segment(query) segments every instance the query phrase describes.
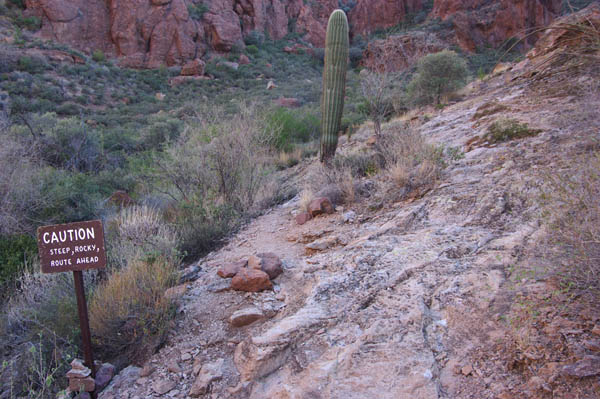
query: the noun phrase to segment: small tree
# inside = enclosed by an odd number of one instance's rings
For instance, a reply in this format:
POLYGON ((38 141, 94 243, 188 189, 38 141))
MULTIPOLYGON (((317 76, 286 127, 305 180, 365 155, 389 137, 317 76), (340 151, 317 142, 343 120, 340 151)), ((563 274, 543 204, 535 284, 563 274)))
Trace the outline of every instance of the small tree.
POLYGON ((360 72, 361 84, 361 88, 365 103, 365 107, 364 112, 368 118, 372 120, 374 124, 375 135, 379 137, 381 130, 381 124, 392 110, 392 103, 390 99, 390 91, 391 75, 386 71, 378 71, 365 69, 360 72))
POLYGON ((440 104, 442 96, 449 94, 464 86, 468 75, 468 71, 466 63, 459 55, 452 51, 444 50, 444 51, 427 55, 420 60, 417 67, 417 72, 409 84, 408 89, 409 95, 418 103, 431 103, 440 104))

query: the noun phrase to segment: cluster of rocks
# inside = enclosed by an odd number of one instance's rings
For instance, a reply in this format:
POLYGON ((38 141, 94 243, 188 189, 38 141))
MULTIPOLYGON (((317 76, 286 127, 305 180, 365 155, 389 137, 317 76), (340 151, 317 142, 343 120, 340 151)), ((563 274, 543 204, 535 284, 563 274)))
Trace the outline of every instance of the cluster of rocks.
POLYGON ((332 214, 336 211, 331 201, 326 197, 321 197, 312 200, 309 204, 306 211, 297 214, 295 218, 297 223, 300 225, 303 225, 314 217, 324 214, 332 214))
POLYGON ((268 252, 253 255, 235 262, 228 263, 219 268, 217 274, 223 278, 231 278, 230 288, 238 291, 257 292, 273 288, 272 280, 276 278, 283 272, 281 259, 273 253, 268 252))
POLYGON ((92 375, 91 369, 83 364, 82 360, 74 359, 71 363, 71 369, 67 374, 69 385, 67 389, 63 394, 62 399, 72 398, 73 394, 77 393, 76 399, 86 399, 91 398, 89 392, 98 392, 106 387, 114 376, 115 368, 111 363, 105 363, 95 362, 96 373, 94 378, 92 375))

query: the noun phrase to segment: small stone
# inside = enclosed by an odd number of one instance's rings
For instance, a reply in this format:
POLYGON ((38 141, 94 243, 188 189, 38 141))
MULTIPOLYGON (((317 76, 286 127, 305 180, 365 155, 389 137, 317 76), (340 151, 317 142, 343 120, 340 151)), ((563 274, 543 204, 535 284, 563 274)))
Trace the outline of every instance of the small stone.
POLYGON ((187 289, 187 284, 183 284, 167 289, 164 294, 165 298, 169 300, 173 300, 180 297, 184 295, 187 289))
POLYGON ((594 376, 600 374, 600 356, 589 355, 584 357, 584 359, 573 364, 564 366, 562 370, 563 374, 571 377, 582 378, 594 376))
POLYGON ((244 54, 240 54, 239 60, 238 61, 240 65, 247 65, 251 63, 249 57, 244 54))
POLYGON ((267 85, 266 89, 268 90, 272 90, 272 89, 277 87, 272 80, 270 80, 267 85))
POLYGON ((141 378, 142 377, 147 377, 151 375, 155 370, 155 368, 149 363, 147 363, 141 370, 139 374, 141 378))
POLYGON ((349 211, 342 214, 342 220, 346 223, 351 223, 355 220, 356 216, 356 213, 353 211, 349 211))
POLYGON ((176 384, 175 382, 168 380, 162 380, 155 382, 152 386, 153 390, 159 395, 163 395, 175 388, 176 384))
POLYGON ((91 376, 84 378, 69 378, 69 388, 71 391, 78 392, 83 391, 87 392, 91 392, 95 390, 95 381, 91 376))
POLYGON ((262 266, 262 260, 260 257, 253 255, 248 258, 248 267, 252 269, 261 270, 262 266))
POLYGON ((188 396, 197 397, 206 393, 207 392, 211 382, 222 378, 223 373, 222 369, 224 361, 222 358, 214 362, 206 364, 202 367, 191 388, 188 396))
POLYGON ((332 236, 328 237, 316 240, 306 245, 305 248, 310 251, 323 251, 327 249, 335 246, 338 242, 338 237, 336 236, 332 236))
POLYGON ((91 371, 89 368, 85 367, 84 369, 72 369, 66 374, 67 378, 84 378, 88 377, 91 373, 91 371))
POLYGON ((96 372, 95 381, 96 390, 99 391, 105 388, 110 382, 113 377, 115 372, 115 367, 109 363, 105 363, 100 366, 96 372))
POLYGON ((202 362, 200 358, 196 358, 198 359, 195 359, 192 370, 194 376, 198 375, 198 374, 202 367, 202 362))
POLYGON ((73 370, 89 370, 83 363, 83 361, 79 359, 75 359, 71 362, 71 366, 73 370))
POLYGON ((255 307, 244 308, 233 313, 229 319, 230 324, 235 327, 240 327, 248 325, 260 319, 264 316, 262 311, 255 307))
POLYGON ((217 276, 218 275, 223 278, 231 278, 235 276, 241 269, 247 266, 247 260, 239 260, 241 261, 232 262, 224 264, 217 272, 217 276))
POLYGON ((219 64, 221 64, 231 69, 236 70, 239 68, 239 64, 235 62, 224 61, 219 64))
POLYGON ((295 216, 296 223, 299 225, 302 225, 312 219, 312 215, 310 213, 306 212, 302 212, 295 216))
POLYGON ((178 363, 174 360, 170 360, 167 364, 167 370, 171 372, 172 373, 176 373, 178 374, 182 372, 182 370, 178 363))
POLYGON ((236 274, 231 281, 230 288, 238 291, 257 292, 272 288, 272 284, 270 280, 269 275, 264 272, 263 271, 249 268, 245 268, 236 274))
POLYGON ((471 365, 467 365, 463 367, 462 366, 461 373, 466 376, 470 375, 473 371, 473 367, 471 365))
POLYGON ((583 343, 583 345, 586 349, 597 352, 600 352, 600 341, 598 340, 588 340, 583 343))
POLYGON ((324 197, 320 197, 315 199, 310 202, 308 208, 308 212, 314 217, 320 215, 324 213, 331 214, 335 211, 333 206, 331 202, 328 198, 324 197))
POLYGON ((187 352, 183 354, 181 358, 183 362, 184 361, 187 361, 192 359, 192 355, 188 352, 187 352))
POLYGON ((276 278, 283 273, 282 262, 280 258, 274 253, 266 252, 268 253, 260 253, 256 255, 261 261, 261 270, 268 274, 271 280, 276 278))
POLYGON ((600 325, 596 325, 592 330, 591 332, 595 335, 596 335, 600 336, 600 325))

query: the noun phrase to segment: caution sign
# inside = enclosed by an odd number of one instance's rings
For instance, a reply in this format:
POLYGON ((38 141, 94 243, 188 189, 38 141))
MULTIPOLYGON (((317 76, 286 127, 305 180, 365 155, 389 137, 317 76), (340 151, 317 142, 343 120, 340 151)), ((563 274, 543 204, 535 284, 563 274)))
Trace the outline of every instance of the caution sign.
POLYGON ((54 273, 68 271, 80 271, 88 269, 97 269, 106 267, 106 255, 104 241, 103 226, 100 220, 89 221, 38 227, 37 237, 42 273, 54 273))

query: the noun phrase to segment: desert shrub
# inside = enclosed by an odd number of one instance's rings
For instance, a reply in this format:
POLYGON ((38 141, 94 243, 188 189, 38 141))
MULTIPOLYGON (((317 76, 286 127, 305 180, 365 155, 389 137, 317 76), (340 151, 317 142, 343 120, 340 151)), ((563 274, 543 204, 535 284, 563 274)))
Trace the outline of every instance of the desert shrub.
POLYGON ((269 128, 277 132, 273 143, 276 149, 291 152, 294 144, 300 142, 307 142, 317 137, 320 129, 319 120, 317 116, 308 112, 300 112, 282 107, 278 107, 267 116, 267 121, 269 128))
POLYGON ((360 72, 361 84, 361 89, 365 103, 360 108, 361 112, 373 121, 374 127, 375 135, 379 135, 381 131, 381 124, 385 119, 389 117, 394 109, 391 96, 391 88, 392 78, 391 74, 385 71, 373 71, 365 69, 360 72))
POLYGON ((392 122, 387 127, 381 137, 377 142, 375 150, 387 178, 386 183, 383 187, 383 195, 385 200, 396 200, 401 199, 413 192, 417 191, 421 192, 430 188, 436 183, 445 165, 444 153, 443 148, 429 144, 419 132, 404 126, 399 122, 392 122))
POLYGON ((42 22, 41 19, 35 16, 24 17, 23 15, 16 15, 13 19, 14 22, 18 27, 32 31, 40 30, 42 22))
POLYGON ((584 294, 591 295, 596 302, 600 295, 600 154, 596 151, 593 155, 577 159, 572 163, 570 168, 557 172, 547 173, 546 178, 546 186, 542 193, 543 214, 548 224, 548 250, 545 256, 551 272, 559 277, 566 286, 574 287, 584 294))
POLYGON ((240 223, 240 217, 259 211, 260 205, 257 201, 266 183, 273 166, 273 158, 269 149, 278 133, 275 127, 270 126, 254 107, 241 105, 235 115, 225 118, 223 108, 207 108, 199 110, 195 116, 190 118, 188 124, 179 138, 167 148, 163 154, 154 156, 146 172, 154 191, 161 192, 173 199, 169 220, 175 224, 182 239, 180 248, 189 258, 209 250, 240 223))
POLYGON ((0 137, 2 141, 0 148, 0 235, 7 236, 22 233, 32 233, 35 226, 33 215, 45 206, 46 199, 43 194, 42 190, 45 174, 38 150, 29 140, 12 133, 9 129, 0 130, 0 137))
POLYGON ((407 88, 410 96, 413 97, 414 103, 431 103, 440 104, 443 96, 450 94, 463 86, 466 82, 468 71, 465 61, 453 51, 444 50, 444 51, 428 55, 419 60, 416 73, 407 88))
POLYGON ((173 227, 166 223, 157 210, 147 206, 133 206, 121 210, 107 225, 107 244, 109 248, 109 258, 111 267, 124 268, 128 262, 145 257, 149 255, 160 256, 168 260, 172 263, 177 263, 178 255, 177 248, 178 236, 173 227))
POLYGON ((92 54, 92 59, 96 62, 104 62, 106 59, 105 55, 103 51, 99 49, 95 50, 94 50, 92 54))
POLYGON ((124 357, 140 365, 163 341, 170 326, 170 322, 174 316, 174 309, 169 299, 163 293, 177 281, 175 265, 162 257, 133 261, 123 269, 113 273, 105 283, 96 288, 90 303, 90 325, 94 340, 103 354, 109 357, 124 357))
POLYGON ((18 70, 34 74, 43 72, 47 67, 45 60, 41 58, 33 56, 23 56, 18 59, 17 66, 18 70))
POLYGON ((13 383, 16 397, 22 394, 29 398, 52 398, 59 387, 66 384, 64 376, 69 369, 68 363, 77 352, 79 325, 77 317, 77 305, 73 291, 72 276, 68 273, 47 274, 33 273, 25 273, 18 281, 19 295, 14 295, 6 302, 1 315, 2 325, 1 338, 7 349, 13 347, 21 351, 22 361, 9 366, 16 369, 11 370, 16 377, 13 383), (49 378, 53 383, 57 379, 61 381, 50 386, 44 386, 49 378))
POLYGON ((263 32, 253 30, 253 31, 249 32, 249 34, 245 36, 244 41, 246 45, 253 45, 258 46, 262 45, 265 41, 265 35, 263 32))
POLYGON ((58 118, 55 113, 46 113, 42 115, 32 115, 27 126, 13 126, 13 134, 23 136, 31 134, 34 138, 34 145, 45 149, 39 153, 47 163, 55 167, 82 172, 96 171, 100 168, 101 152, 98 136, 83 121, 76 118, 58 118))
POLYGON ((254 55, 258 54, 259 50, 257 46, 253 44, 246 46, 246 51, 250 54, 254 55))
POLYGON ((176 139, 180 134, 183 129, 183 122, 177 119, 168 117, 165 113, 160 113, 149 118, 148 125, 142 129, 141 136, 139 142, 139 147, 144 150, 151 149, 161 149, 164 143, 176 139))
POLYGON ((488 131, 484 137, 491 143, 495 143, 513 140, 537 135, 542 130, 536 129, 532 129, 525 123, 519 123, 517 120, 504 118, 495 121, 488 127, 488 131))
POLYGON ((16 279, 25 271, 35 257, 37 252, 37 246, 35 238, 28 235, 21 234, 5 236, 0 235, 0 298, 2 298, 2 288, 16 279))

